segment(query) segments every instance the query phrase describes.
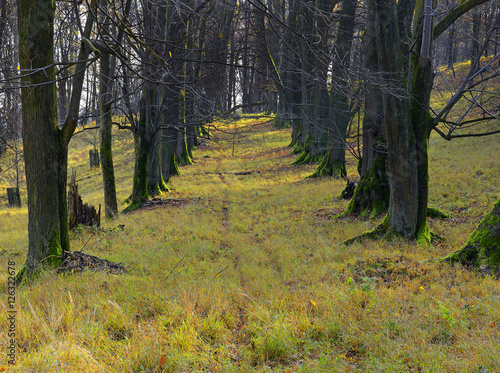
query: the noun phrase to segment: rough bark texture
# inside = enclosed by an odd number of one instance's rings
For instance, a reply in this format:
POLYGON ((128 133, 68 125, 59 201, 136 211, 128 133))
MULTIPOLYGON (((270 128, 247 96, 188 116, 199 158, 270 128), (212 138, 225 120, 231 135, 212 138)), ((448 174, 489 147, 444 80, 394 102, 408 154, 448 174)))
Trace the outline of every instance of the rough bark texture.
POLYGON ((337 35, 335 52, 333 60, 331 85, 332 91, 329 97, 327 91, 323 89, 320 108, 328 108, 328 110, 324 109, 320 116, 320 124, 328 129, 327 133, 328 142, 325 156, 312 177, 332 176, 337 177, 344 177, 347 175, 345 163, 345 143, 347 135, 347 130, 351 116, 349 108, 348 97, 345 92, 349 90, 348 81, 342 77, 350 65, 351 53, 355 22, 355 17, 357 1, 351 0, 343 0, 341 18, 337 35))
POLYGON ((23 120, 22 131, 28 198, 28 211, 29 219, 28 228, 29 246, 25 272, 32 273, 45 266, 54 267, 61 264, 64 250, 69 250, 66 192, 67 146, 58 125, 56 91, 55 80, 55 67, 46 68, 35 74, 34 70, 53 64, 54 58, 53 26, 55 3, 51 0, 42 0, 35 2, 28 0, 18 0, 19 53, 21 70, 32 74, 22 76, 22 110, 23 120))
MULTIPOLYGON (((412 124, 415 141, 417 161, 418 192, 417 197, 418 204, 417 221, 416 225, 417 231, 416 239, 421 243, 430 243, 431 237, 426 218, 427 218, 429 183, 428 163, 429 137, 432 124, 432 119, 429 112, 431 93, 434 77, 431 62, 432 40, 429 38, 432 33, 432 23, 431 16, 425 14, 425 7, 430 1, 417 0, 415 9, 414 24, 414 35, 416 35, 417 45, 421 45, 420 49, 422 54, 420 57, 412 55, 410 67, 414 74, 412 78, 411 87, 411 94, 410 117, 412 124), (428 35, 428 40, 424 40, 424 35, 428 35)), ((428 8, 427 12, 431 12, 428 8)))
POLYGON ((374 161, 367 174, 366 174, 361 178, 352 198, 347 208, 346 213, 351 214, 358 214, 362 216, 369 214, 371 218, 375 217, 387 211, 389 204, 389 197, 390 193, 389 188, 389 184, 386 171, 387 167, 387 155, 379 155, 374 161))
POLYGON ((113 159, 112 152, 112 107, 111 103, 112 97, 111 91, 112 87, 112 82, 110 60, 110 55, 104 53, 101 57, 100 88, 100 141, 101 165, 104 189, 105 215, 108 219, 116 216, 118 212, 113 159))
POLYGON ((379 64, 386 86, 386 90, 383 95, 385 123, 388 149, 388 167, 390 190, 390 202, 388 211, 387 222, 389 229, 395 233, 409 239, 415 239, 417 234, 418 194, 419 189, 418 180, 416 142, 410 118, 409 100, 406 93, 406 84, 401 51, 395 0, 388 1, 374 0, 376 19, 377 51, 379 64))
MULTIPOLYGON (((53 39, 55 4, 53 0, 32 1, 28 0, 18 0, 18 20, 20 68, 23 74, 21 80, 21 97, 23 120, 22 127, 25 167, 28 196, 28 231, 29 247, 25 266, 18 274, 18 280, 27 275, 33 275, 45 267, 52 268, 60 265, 63 259, 63 253, 70 250, 66 191, 68 155, 68 145, 78 123, 78 116, 85 72, 86 62, 77 62, 72 82, 72 91, 68 115, 61 129, 58 124, 54 60, 54 43, 53 39)), ((86 20, 82 38, 89 38, 92 30, 94 19, 89 15, 86 20)), ((90 52, 87 44, 83 43, 79 52, 78 61, 87 60, 90 52)), ((91 6, 95 15, 96 0, 92 0, 91 6)))
POLYGON ((500 196, 492 209, 480 223, 478 227, 474 230, 463 247, 461 249, 445 258, 446 261, 460 263, 468 267, 476 267, 486 272, 500 276, 500 196))
POLYGON ((140 105, 140 117, 134 132, 135 158, 132 193, 130 197, 130 202, 124 212, 130 212, 142 206, 142 204, 148 200, 148 186, 147 179, 150 142, 147 135, 145 107, 144 101, 142 98, 140 105))
MULTIPOLYGON (((387 171, 387 150, 384 120, 382 93, 379 86, 371 78, 365 84, 365 101, 363 123, 363 151, 359 169, 360 179, 352 200, 349 204, 346 213, 364 215, 369 213, 371 217, 387 212, 389 201, 389 189, 387 171)), ((375 29, 375 13, 370 9, 367 15, 366 30, 364 34, 362 52, 365 58, 365 68, 368 74, 377 74, 379 69, 376 50, 375 29)))

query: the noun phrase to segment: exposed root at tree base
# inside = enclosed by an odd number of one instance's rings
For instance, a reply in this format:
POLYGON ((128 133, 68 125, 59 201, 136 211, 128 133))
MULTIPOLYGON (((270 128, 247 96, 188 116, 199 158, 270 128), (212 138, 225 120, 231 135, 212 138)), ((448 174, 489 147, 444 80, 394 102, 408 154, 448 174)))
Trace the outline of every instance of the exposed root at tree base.
POLYGON ((391 232, 389 228, 386 224, 382 223, 378 227, 371 231, 366 232, 353 238, 343 241, 340 243, 347 246, 355 243, 362 242, 368 239, 373 240, 384 238, 388 238, 388 239, 392 238, 393 233, 391 232))
POLYGON ((124 214, 132 213, 138 211, 146 209, 149 210, 162 206, 172 206, 177 207, 185 205, 193 201, 185 199, 171 199, 173 198, 166 199, 158 198, 154 198, 143 203, 139 203, 133 206, 132 205, 123 211, 124 214))
MULTIPOLYGON (((360 243, 366 240, 378 240, 380 239, 389 240, 389 241, 396 237, 400 237, 400 235, 392 230, 385 221, 373 230, 363 233, 360 235, 350 239, 341 242, 341 244, 348 246, 354 243, 360 243)), ((428 244, 444 241, 443 237, 442 237, 432 232, 429 232, 428 228, 419 233, 416 239, 419 245, 425 246, 428 244)))
POLYGON ((113 274, 122 274, 131 270, 120 263, 115 263, 78 251, 73 252, 65 252, 66 257, 60 267, 57 268, 57 273, 69 273, 82 272, 86 270, 97 271, 102 271, 113 274))
POLYGON ((440 219, 444 220, 445 219, 449 219, 451 216, 436 208, 431 207, 427 207, 427 217, 435 219, 440 219))

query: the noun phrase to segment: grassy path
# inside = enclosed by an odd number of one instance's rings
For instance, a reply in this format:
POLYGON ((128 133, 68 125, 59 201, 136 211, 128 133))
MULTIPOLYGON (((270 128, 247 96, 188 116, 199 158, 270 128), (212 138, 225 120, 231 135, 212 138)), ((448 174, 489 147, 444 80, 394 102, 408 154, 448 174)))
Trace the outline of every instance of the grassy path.
MULTIPOLYGON (((106 231, 96 232, 83 229, 71 234, 73 249, 129 265, 132 271, 120 276, 91 272, 65 276, 46 275, 40 282, 18 290, 16 336, 18 347, 18 365, 8 369, 14 372, 412 372, 473 372, 485 366, 490 372, 499 371, 500 287, 496 280, 439 263, 437 259, 458 248, 498 196, 500 152, 499 143, 487 138, 459 143, 456 148, 439 139, 431 138, 431 204, 455 215, 449 222, 430 221, 431 228, 447 240, 439 245, 423 249, 405 241, 371 242, 344 247, 337 243, 373 227, 377 222, 352 219, 332 220, 333 213, 343 211, 347 202, 337 200, 345 182, 332 179, 306 179, 316 166, 290 166, 289 130, 276 130, 253 119, 243 119, 236 124, 237 136, 232 135, 235 123, 219 123, 213 139, 196 149, 194 165, 182 168, 182 176, 172 179, 172 192, 163 197, 182 201, 119 216, 117 220, 105 222, 106 231), (124 230, 112 228, 124 224, 124 230)), ((7 259, 21 264, 25 257, 26 237, 26 209, 14 210, 1 206, 0 265, 7 269, 7 259)), ((72 145, 70 167, 77 170, 84 201, 94 204, 102 203, 102 190, 99 170, 87 170, 88 143, 79 138, 72 145)), ((130 136, 119 133, 114 137, 119 199, 124 200, 130 192, 133 163, 130 136)), ((6 318, 0 320, 0 345, 5 348, 8 326, 6 318)), ((356 160, 349 158, 349 174, 355 175, 356 160)), ((1 282, 5 287, 8 275, 2 272, 1 282)), ((0 305, 5 311, 6 299, 1 299, 0 305)))

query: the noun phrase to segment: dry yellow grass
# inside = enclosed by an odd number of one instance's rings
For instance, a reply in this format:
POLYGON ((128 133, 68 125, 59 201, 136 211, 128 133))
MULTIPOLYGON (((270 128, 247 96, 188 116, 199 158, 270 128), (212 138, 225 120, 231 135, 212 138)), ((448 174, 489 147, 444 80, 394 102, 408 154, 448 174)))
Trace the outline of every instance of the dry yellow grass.
MULTIPOLYGON (((459 372, 500 371, 500 309, 500 286, 496 279, 439 263, 438 259, 458 249, 495 201, 500 190, 500 145, 497 137, 461 140, 449 143, 435 136, 431 137, 430 204, 454 215, 449 221, 429 221, 432 229, 447 240, 426 249, 404 241, 369 241, 344 248, 339 242, 374 227, 379 221, 331 220, 332 213, 342 211, 347 203, 336 198, 344 187, 344 181, 332 179, 306 179, 316 166, 290 167, 289 130, 274 130, 260 121, 247 118, 237 123, 238 135, 234 138, 231 133, 214 132, 214 139, 195 150, 195 164, 181 169, 182 175, 171 180, 172 192, 163 198, 187 199, 187 204, 138 211, 104 223, 106 231, 96 232, 82 229, 72 234, 72 248, 128 265, 132 271, 120 276, 91 272, 64 276, 48 273, 36 283, 16 290, 18 364, 7 368, 13 372, 343 372, 459 372), (111 228, 123 223, 124 231, 111 228)), ((8 209, 3 202, 0 211, 0 286, 7 286, 7 260, 14 260, 18 269, 25 259, 27 240, 27 211, 8 209)), ((70 167, 77 170, 84 202, 103 203, 100 171, 88 169, 88 151, 91 145, 77 137, 72 145, 70 167)), ((115 159, 120 203, 130 194, 133 168, 132 138, 125 132, 115 136, 115 159)), ((7 319, 0 319, 1 367, 6 367, 7 319)), ((355 159, 348 159, 349 175, 355 175, 355 159)), ((234 130, 234 123, 218 123, 219 129, 234 130)), ((4 316, 8 297, 4 294, 0 304, 4 316)))

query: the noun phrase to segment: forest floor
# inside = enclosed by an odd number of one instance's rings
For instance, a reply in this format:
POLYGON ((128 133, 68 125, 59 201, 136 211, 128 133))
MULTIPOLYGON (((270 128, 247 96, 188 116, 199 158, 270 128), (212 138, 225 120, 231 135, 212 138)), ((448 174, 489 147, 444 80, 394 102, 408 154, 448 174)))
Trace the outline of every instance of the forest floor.
MULTIPOLYGON (((42 279, 18 289, 15 297, 17 365, 8 367, 6 352, 9 346, 6 292, 0 299, 3 317, 0 322, 0 371, 19 372, 435 372, 500 372, 500 284, 494 278, 441 263, 439 259, 459 249, 484 215, 490 210, 500 191, 500 143, 497 136, 446 142, 433 134, 430 149, 430 205, 453 215, 449 220, 429 220, 430 228, 445 240, 426 248, 404 240, 362 242, 345 247, 340 242, 375 227, 382 219, 333 218, 347 207, 347 201, 338 199, 346 181, 331 178, 307 179, 317 166, 291 166, 290 129, 274 130, 267 118, 244 117, 239 122, 214 123, 213 138, 194 150, 194 164, 181 169, 182 175, 172 179, 170 192, 161 197, 170 201, 103 222, 102 230, 80 228, 71 233, 72 249, 125 265, 128 269, 124 275, 93 271, 71 274, 45 273, 42 279)), ((27 256, 27 208, 9 209, 3 196, 0 203, 0 288, 6 288, 8 261, 18 270, 27 256)), ((71 146, 69 168, 76 171, 83 200, 94 205, 103 204, 101 171, 88 168, 88 152, 96 140, 90 131, 76 136, 71 146)), ((128 132, 115 132, 114 151, 118 197, 122 203, 131 192, 133 167, 133 140, 128 132)), ((357 159, 348 157, 348 174, 355 179, 357 159)), ((8 171, 0 181, 0 187, 13 184, 13 174, 8 171)), ((21 184, 23 204, 27 204, 25 190, 21 184)))

